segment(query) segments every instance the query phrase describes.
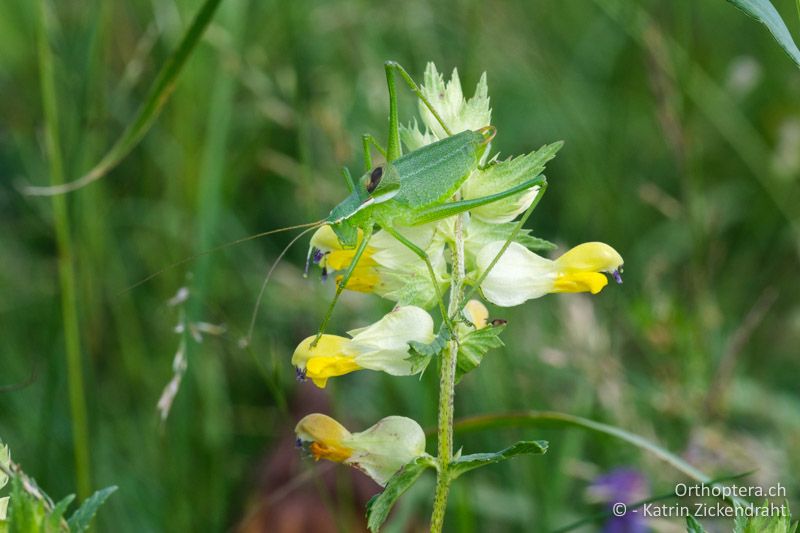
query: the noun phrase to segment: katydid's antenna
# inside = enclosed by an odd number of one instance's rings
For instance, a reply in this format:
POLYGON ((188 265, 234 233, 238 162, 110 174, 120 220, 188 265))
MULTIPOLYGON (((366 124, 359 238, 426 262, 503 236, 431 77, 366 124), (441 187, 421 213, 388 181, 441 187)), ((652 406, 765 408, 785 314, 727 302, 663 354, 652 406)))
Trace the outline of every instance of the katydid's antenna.
MULTIPOLYGON (((204 251, 171 264, 150 275, 119 292, 118 296, 126 293, 142 285, 163 273, 174 268, 187 263, 204 256, 229 247, 249 241, 281 232, 304 228, 313 229, 323 224, 325 220, 320 220, 315 222, 291 226, 262 232, 232 241, 204 251)), ((303 232, 304 235, 308 230, 303 232)))
POLYGON ((288 251, 298 240, 311 231, 317 228, 317 226, 313 226, 306 229, 290 241, 276 259, 269 269, 262 284, 252 313, 247 335, 246 337, 240 340, 240 347, 245 348, 250 345, 259 308, 266 288, 277 266, 288 251))

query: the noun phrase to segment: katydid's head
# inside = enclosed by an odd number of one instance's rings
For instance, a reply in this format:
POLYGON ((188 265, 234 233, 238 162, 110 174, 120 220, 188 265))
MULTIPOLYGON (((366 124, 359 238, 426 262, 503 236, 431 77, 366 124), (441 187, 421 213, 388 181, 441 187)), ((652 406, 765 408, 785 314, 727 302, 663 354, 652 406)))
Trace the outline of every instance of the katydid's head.
POLYGON ((344 200, 332 209, 326 221, 335 231, 344 245, 355 245, 356 239, 356 227, 363 217, 368 216, 370 211, 376 206, 394 197, 400 189, 400 180, 399 175, 393 164, 385 163, 366 172, 354 183, 346 171, 345 176, 350 193, 344 200))

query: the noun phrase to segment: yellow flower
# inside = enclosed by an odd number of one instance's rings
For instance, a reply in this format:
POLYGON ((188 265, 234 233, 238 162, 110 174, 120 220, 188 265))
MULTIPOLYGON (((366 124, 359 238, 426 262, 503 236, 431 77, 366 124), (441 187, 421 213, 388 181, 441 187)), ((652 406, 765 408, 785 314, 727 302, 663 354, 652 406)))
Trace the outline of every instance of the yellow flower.
POLYGON ((315 336, 311 336, 302 341, 293 353, 292 362, 301 378, 310 378, 319 388, 324 388, 329 378, 346 374, 358 370, 367 369, 387 372, 392 375, 412 375, 412 363, 408 359, 409 341, 428 343, 434 339, 433 321, 429 314, 421 308, 413 306, 401 306, 386 315, 379 321, 367 327, 348 332, 352 338, 326 334, 322 335, 317 345, 311 346, 315 336))
MULTIPOLYGON (((329 225, 324 225, 315 232, 311 239, 311 251, 309 255, 323 270, 323 279, 327 277, 328 271, 341 271, 347 269, 354 258, 357 247, 345 248, 341 245, 335 233, 329 225)), ((379 281, 379 274, 376 268, 377 263, 372 257, 376 250, 371 246, 367 246, 346 287, 347 289, 362 292, 373 292, 379 281)), ((358 243, 360 244, 364 234, 359 228, 358 233, 358 243)), ((342 275, 336 277, 336 283, 341 282, 342 275)))
MULTIPOLYGON (((488 300, 500 306, 513 306, 549 293, 562 292, 590 292, 596 295, 608 282, 604 273, 609 273, 620 283, 623 260, 619 253, 607 244, 596 242, 584 243, 573 248, 554 261, 537 255, 518 243, 512 242, 481 284, 481 291, 488 300)), ((503 240, 487 244, 478 254, 476 261, 480 272, 486 270, 503 245, 503 240)))
POLYGON ((365 431, 358 433, 351 433, 337 421, 323 414, 315 413, 305 417, 297 424, 295 431, 299 445, 308 450, 315 460, 324 459, 353 466, 363 471, 379 484, 384 486, 391 476, 406 464, 425 453, 425 435, 419 424, 408 418, 397 416, 386 417, 365 431))
MULTIPOLYGON (((403 305, 432 306, 436 300, 436 292, 425 263, 410 250, 387 232, 379 231, 373 235, 345 288, 359 292, 374 293, 403 305)), ((309 257, 323 269, 323 279, 332 271, 345 271, 353 261, 356 249, 342 247, 332 229, 326 225, 317 230, 312 237, 309 257)), ((411 228, 396 228, 400 233, 428 253, 437 276, 440 281, 447 271, 444 256, 445 240, 437 234, 435 223, 411 228)), ((336 276, 337 283, 341 282, 342 274, 336 276)), ((359 229, 359 243, 363 235, 359 229)))

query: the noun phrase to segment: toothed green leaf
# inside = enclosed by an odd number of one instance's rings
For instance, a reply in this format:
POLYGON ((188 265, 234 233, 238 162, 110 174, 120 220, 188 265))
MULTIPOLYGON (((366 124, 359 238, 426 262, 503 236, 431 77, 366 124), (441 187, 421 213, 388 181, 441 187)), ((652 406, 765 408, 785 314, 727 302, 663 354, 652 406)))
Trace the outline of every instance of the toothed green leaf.
POLYGON ((47 521, 52 531, 58 531, 61 525, 64 514, 71 503, 75 498, 74 493, 65 497, 57 503, 55 505, 47 518, 47 521))
MULTIPOLYGON (((473 174, 461 189, 464 199, 479 198, 504 191, 521 184, 542 173, 547 163, 552 160, 563 145, 563 142, 556 142, 542 147, 535 151, 525 155, 490 164, 487 168, 473 174)), ((474 209, 470 212, 475 217, 491 223, 507 223, 526 210, 536 193, 531 190, 527 190, 501 200, 474 209)))
MULTIPOLYGON (((506 240, 516 226, 516 222, 496 223, 485 222, 477 218, 472 218, 467 228, 465 243, 465 249, 469 252, 477 253, 482 247, 490 243, 501 240, 506 240)), ((554 243, 531 235, 531 230, 523 228, 517 234, 514 240, 532 251, 550 251, 558 248, 554 243)))
POLYGON ((687 533, 707 533, 701 524, 692 516, 686 516, 687 533))
POLYGON ((469 471, 486 465, 498 463, 519 455, 540 455, 546 453, 548 446, 547 441, 520 441, 505 449, 498 452, 488 453, 479 453, 461 456, 459 459, 450 464, 450 471, 453 479, 469 471))
POLYGON ((389 479, 383 491, 369 500, 366 513, 369 531, 377 532, 385 521, 395 502, 407 489, 411 487, 425 470, 434 466, 432 457, 422 456, 405 465, 389 479))
POLYGON ((412 363, 412 374, 423 373, 434 357, 440 354, 445 348, 451 337, 449 329, 443 324, 440 329, 437 335, 431 343, 423 343, 416 341, 409 341, 409 357, 405 359, 412 363))
POLYGON ((788 503, 779 504, 775 503, 765 502, 760 507, 763 511, 764 516, 736 516, 734 523, 734 533, 794 533, 797 531, 798 523, 792 524, 788 503))
POLYGON ((459 348, 456 373, 456 382, 459 382, 464 375, 473 370, 481 363, 483 357, 490 349, 500 347, 504 345, 499 336, 505 328, 507 324, 503 323, 495 325, 488 325, 484 328, 472 331, 462 338, 459 348))
POLYGON ((9 533, 30 533, 42 531, 43 527, 43 523, 46 517, 46 510, 43 503, 33 497, 24 490, 19 477, 15 476, 11 482, 11 496, 9 502, 7 525, 9 533))
POLYGON ((80 507, 72 514, 68 521, 71 532, 82 532, 87 530, 94 516, 99 508, 113 492, 117 490, 117 486, 111 486, 97 491, 84 501, 80 507))

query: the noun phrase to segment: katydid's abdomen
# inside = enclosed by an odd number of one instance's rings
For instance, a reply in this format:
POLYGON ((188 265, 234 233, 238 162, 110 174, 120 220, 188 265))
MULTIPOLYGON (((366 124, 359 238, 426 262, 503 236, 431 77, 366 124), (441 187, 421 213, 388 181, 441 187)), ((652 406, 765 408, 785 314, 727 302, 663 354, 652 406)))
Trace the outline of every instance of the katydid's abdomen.
POLYGON ((481 133, 468 130, 426 146, 402 156, 392 163, 400 178, 400 190, 392 200, 402 206, 410 209, 421 208, 444 202, 454 195, 478 164, 481 151, 485 144, 485 139, 481 133))

